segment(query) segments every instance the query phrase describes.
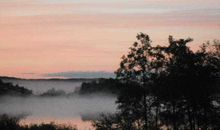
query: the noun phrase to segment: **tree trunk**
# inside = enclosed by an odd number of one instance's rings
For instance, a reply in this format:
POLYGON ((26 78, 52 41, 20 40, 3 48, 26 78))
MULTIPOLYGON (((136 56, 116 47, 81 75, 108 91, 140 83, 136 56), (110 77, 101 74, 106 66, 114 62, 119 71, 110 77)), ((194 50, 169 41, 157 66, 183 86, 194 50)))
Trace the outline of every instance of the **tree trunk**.
POLYGON ((147 112, 148 114, 147 107, 146 94, 146 92, 144 92, 144 97, 143 95, 144 100, 143 98, 144 106, 144 122, 145 122, 144 126, 144 130, 148 130, 148 121, 147 112))
POLYGON ((187 108, 187 110, 188 116, 190 128, 190 130, 194 130, 192 119, 192 116, 189 105, 187 108))
POLYGON ((155 130, 158 130, 158 121, 159 109, 160 109, 159 106, 158 100, 156 98, 156 104, 157 102, 156 109, 155 122, 155 130))
POLYGON ((207 130, 208 127, 207 122, 207 109, 205 105, 204 112, 204 130, 207 130))
POLYGON ((173 126, 173 130, 178 130, 177 126, 176 125, 176 104, 173 102, 172 112, 173 116, 172 122, 173 126))

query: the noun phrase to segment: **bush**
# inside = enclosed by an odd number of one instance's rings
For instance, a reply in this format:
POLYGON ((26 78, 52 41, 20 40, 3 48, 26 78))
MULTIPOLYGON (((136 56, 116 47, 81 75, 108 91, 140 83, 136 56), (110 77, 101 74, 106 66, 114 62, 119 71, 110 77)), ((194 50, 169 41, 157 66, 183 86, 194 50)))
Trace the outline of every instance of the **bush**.
POLYGON ((62 125, 58 125, 54 123, 44 124, 45 123, 39 124, 40 125, 35 124, 28 126, 29 125, 24 126, 19 124, 19 122, 21 118, 22 117, 11 117, 5 114, 1 115, 0 116, 0 130, 77 130, 77 128, 69 126, 62 125))

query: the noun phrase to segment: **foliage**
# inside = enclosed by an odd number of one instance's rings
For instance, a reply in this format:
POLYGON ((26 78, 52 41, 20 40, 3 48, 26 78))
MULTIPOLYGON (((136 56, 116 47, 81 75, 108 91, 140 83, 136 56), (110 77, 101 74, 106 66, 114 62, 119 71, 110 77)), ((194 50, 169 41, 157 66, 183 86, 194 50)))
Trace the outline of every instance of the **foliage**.
POLYGON ((23 87, 17 86, 19 85, 14 85, 10 83, 4 83, 0 78, 0 96, 7 95, 17 95, 24 96, 31 95, 32 93, 32 91, 27 89, 23 87))
POLYGON ((125 130, 145 130, 152 129, 156 130, 166 128, 176 130, 185 130, 189 129, 192 130, 201 129, 205 130, 209 129, 216 130, 220 128, 220 96, 219 98, 220 90, 219 86, 220 72, 220 42, 216 40, 212 44, 208 42, 202 45, 200 49, 196 51, 193 51, 186 45, 193 40, 191 38, 175 40, 172 36, 169 36, 169 46, 152 46, 151 41, 148 35, 141 33, 136 36, 138 41, 133 44, 128 54, 123 56, 119 68, 116 72, 117 78, 120 82, 126 86, 127 90, 123 89, 118 97, 117 104, 118 102, 118 112, 115 116, 115 118, 111 117, 109 119, 106 117, 95 122, 95 124, 99 124, 99 129, 101 128, 101 124, 110 123, 107 128, 111 129, 118 125, 118 129, 125 130), (132 85, 135 89, 130 89, 132 85), (114 122, 116 118, 118 122, 114 122), (113 123, 109 120, 113 120, 113 123))
POLYGON ((28 125, 24 126, 19 124, 19 122, 21 118, 19 117, 11 117, 7 115, 3 114, 5 115, 0 115, 0 129, 3 130, 77 130, 77 129, 70 126, 59 125, 53 124, 55 123, 44 124, 44 123, 37 125, 38 124, 33 124, 29 126, 28 125))
POLYGON ((112 78, 108 79, 100 79, 89 82, 83 82, 81 86, 78 91, 78 93, 82 95, 94 93, 102 93, 115 94, 119 94, 119 93, 122 88, 120 84, 121 84, 118 80, 114 79, 110 79, 112 78))
POLYGON ((40 95, 41 96, 48 97, 61 96, 65 96, 66 95, 65 91, 61 90, 56 90, 55 88, 51 88, 53 89, 50 89, 40 95))

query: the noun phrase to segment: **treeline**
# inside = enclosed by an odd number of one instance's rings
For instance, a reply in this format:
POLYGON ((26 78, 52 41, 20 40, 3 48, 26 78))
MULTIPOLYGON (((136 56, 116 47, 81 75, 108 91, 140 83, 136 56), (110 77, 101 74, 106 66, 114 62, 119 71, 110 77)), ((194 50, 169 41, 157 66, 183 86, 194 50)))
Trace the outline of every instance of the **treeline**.
POLYGON ((0 96, 9 95, 23 96, 32 95, 32 91, 25 88, 17 85, 13 85, 12 83, 4 83, 0 78, 0 96))
POLYGON ((91 94, 102 93, 109 94, 113 94, 118 95, 123 87, 121 83, 121 82, 118 81, 118 80, 110 78, 111 79, 104 79, 100 78, 102 79, 97 79, 90 82, 83 82, 81 86, 77 92, 78 93, 82 95, 91 94))
MULTIPOLYGON (((45 92, 41 94, 37 95, 33 94, 32 90, 30 90, 21 86, 17 85, 12 85, 14 84, 7 82, 3 82, 0 78, 0 96, 32 96, 49 97, 62 96, 66 96, 67 94, 62 90, 57 90, 53 88, 48 90, 45 92)), ((69 94, 70 95, 73 93, 69 94)))
POLYGON ((152 46, 151 41, 148 35, 141 33, 137 35, 137 41, 129 48, 130 50, 128 54, 123 56, 118 70, 116 71, 117 79, 126 88, 121 91, 117 99, 118 109, 117 113, 113 115, 104 115, 93 123, 97 130, 159 130, 163 129, 174 130, 220 130, 220 63, 220 42, 216 40, 212 43, 208 42, 202 45, 200 49, 196 51, 193 51, 186 45, 193 40, 191 38, 176 40, 171 36, 169 38, 169 46, 152 46))
POLYGON ((0 115, 0 130, 77 130, 76 128, 69 126, 62 125, 58 125, 54 123, 44 124, 44 123, 37 125, 38 124, 24 125, 20 125, 19 122, 21 118, 19 117, 11 117, 7 115, 3 114, 5 115, 0 115))

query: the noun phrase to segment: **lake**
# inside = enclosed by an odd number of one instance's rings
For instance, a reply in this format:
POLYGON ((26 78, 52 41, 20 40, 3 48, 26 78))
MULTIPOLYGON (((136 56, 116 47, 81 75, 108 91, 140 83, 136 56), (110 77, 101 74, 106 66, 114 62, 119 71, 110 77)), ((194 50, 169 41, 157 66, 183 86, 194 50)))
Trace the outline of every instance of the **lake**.
MULTIPOLYGON (((0 114, 4 113, 12 115, 24 115, 25 118, 21 120, 21 124, 45 123, 56 122, 54 123, 76 126, 80 130, 89 130, 93 129, 92 124, 91 126, 91 121, 99 117, 100 114, 105 113, 113 113, 116 111, 116 107, 115 103, 116 97, 103 94, 98 94, 83 96, 75 94, 67 97, 63 96, 53 97, 41 97, 37 96, 21 97, 6 96, 0 98, 0 114)), ((11 82, 32 90, 34 94, 40 94, 45 92, 48 90, 53 88, 57 90, 62 90, 68 93, 74 92, 81 85, 82 81, 65 81, 59 80, 61 81, 43 80, 7 80, 7 82, 11 82)))

